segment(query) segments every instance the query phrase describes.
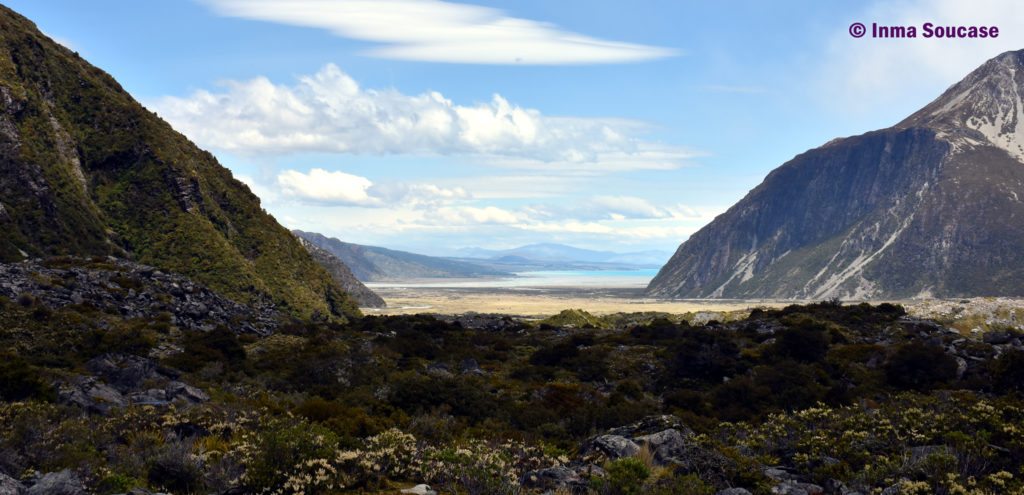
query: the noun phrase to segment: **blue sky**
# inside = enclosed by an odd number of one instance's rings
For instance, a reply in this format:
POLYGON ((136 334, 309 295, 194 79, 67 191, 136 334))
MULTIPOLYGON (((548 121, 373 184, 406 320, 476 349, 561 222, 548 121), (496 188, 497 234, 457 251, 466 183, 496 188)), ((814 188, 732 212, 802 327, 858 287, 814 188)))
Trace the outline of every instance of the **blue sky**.
POLYGON ((652 249, 669 251, 756 186, 769 171, 795 155, 829 140, 894 125, 988 58, 1006 50, 1024 48, 1024 15, 1024 7, 1014 1, 788 2, 577 1, 457 2, 403 0, 8 0, 3 3, 34 20, 43 31, 115 76, 129 92, 216 156, 261 197, 264 207, 288 227, 317 231, 348 241, 437 254, 468 246, 503 248, 534 242, 560 242, 584 247, 625 251, 652 249), (992 40, 855 40, 846 31, 851 23, 997 25, 1002 35, 992 40))

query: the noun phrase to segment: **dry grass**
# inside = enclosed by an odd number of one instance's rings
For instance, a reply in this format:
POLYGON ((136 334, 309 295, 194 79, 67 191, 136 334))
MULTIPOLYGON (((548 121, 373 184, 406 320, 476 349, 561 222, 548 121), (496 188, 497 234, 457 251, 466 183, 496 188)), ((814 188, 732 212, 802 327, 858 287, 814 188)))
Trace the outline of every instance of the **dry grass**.
POLYGON ((653 470, 655 467, 655 463, 654 452, 650 448, 649 444, 646 443, 642 444, 640 450, 633 456, 640 460, 649 470, 653 470))
POLYGON ((567 308, 578 308, 594 315, 605 315, 617 313, 658 312, 677 314, 706 311, 738 311, 756 307, 782 307, 789 303, 752 301, 671 301, 648 299, 636 297, 613 297, 605 295, 588 294, 584 291, 566 294, 538 293, 514 293, 481 289, 469 291, 426 288, 373 288, 387 303, 389 308, 382 310, 365 310, 364 314, 411 314, 424 313, 461 314, 469 312, 490 313, 543 317, 554 315, 567 308))

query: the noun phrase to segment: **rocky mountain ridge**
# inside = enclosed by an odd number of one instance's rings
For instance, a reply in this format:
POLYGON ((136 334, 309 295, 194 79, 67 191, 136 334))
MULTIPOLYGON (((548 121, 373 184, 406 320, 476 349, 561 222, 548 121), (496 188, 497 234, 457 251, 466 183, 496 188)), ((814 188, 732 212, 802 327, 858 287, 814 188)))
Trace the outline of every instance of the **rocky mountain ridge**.
POLYGON ((379 296, 357 279, 350 268, 336 256, 330 252, 315 245, 301 236, 297 236, 300 243, 331 276, 334 281, 362 307, 371 308, 382 308, 386 306, 385 301, 379 296))
POLYGON ((658 297, 695 298, 869 299, 1024 295, 1024 164, 1020 160, 1024 144, 1018 123, 1024 115, 1024 51, 1004 53, 984 64, 929 105, 892 128, 836 140, 797 156, 770 173, 764 181, 733 207, 685 241, 648 287, 648 294, 658 297))

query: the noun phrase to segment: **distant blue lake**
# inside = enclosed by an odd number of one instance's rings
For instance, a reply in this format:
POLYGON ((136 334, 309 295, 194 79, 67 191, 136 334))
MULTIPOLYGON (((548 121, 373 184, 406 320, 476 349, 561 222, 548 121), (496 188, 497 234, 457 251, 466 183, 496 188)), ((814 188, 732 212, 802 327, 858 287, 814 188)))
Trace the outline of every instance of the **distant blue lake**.
POLYGON ((558 287, 583 288, 632 288, 645 287, 657 273, 658 269, 639 269, 637 270, 582 270, 560 271, 536 271, 515 273, 516 277, 508 278, 478 279, 428 279, 405 282, 384 282, 366 283, 370 287, 474 288, 554 288, 558 287))

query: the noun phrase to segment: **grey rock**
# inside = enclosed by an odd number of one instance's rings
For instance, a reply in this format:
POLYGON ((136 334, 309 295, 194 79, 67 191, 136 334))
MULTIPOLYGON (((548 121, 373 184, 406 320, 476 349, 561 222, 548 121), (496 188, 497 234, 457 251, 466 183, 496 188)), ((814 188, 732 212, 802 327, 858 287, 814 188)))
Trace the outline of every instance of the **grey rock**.
POLYGON ((688 445, 688 438, 693 435, 686 436, 677 429, 672 428, 656 433, 635 437, 633 441, 642 446, 646 445, 654 455, 654 460, 660 464, 666 464, 671 459, 685 452, 688 445))
POLYGON ((1015 337, 1015 335, 1007 331, 990 331, 983 334, 982 338, 983 342, 993 345, 1000 345, 1009 344, 1015 337))
POLYGON ((78 265, 52 267, 37 259, 14 263, 0 264, 0 295, 12 299, 22 294, 31 295, 47 306, 55 309, 74 304, 87 304, 102 311, 115 312, 126 318, 151 318, 160 313, 167 314, 172 325, 194 330, 211 329, 221 325, 240 331, 248 331, 263 335, 271 333, 278 325, 281 317, 267 297, 245 306, 225 298, 179 275, 163 275, 158 277, 152 267, 114 258, 109 260, 102 268, 96 267, 83 258, 78 265), (63 287, 51 286, 45 280, 60 280, 63 287), (134 286, 129 290, 124 289, 126 285, 134 286))
POLYGON ((106 414, 113 407, 123 406, 127 403, 123 395, 117 390, 99 381, 94 377, 78 376, 69 381, 58 385, 58 400, 62 403, 73 405, 93 413, 106 414))
POLYGON ((629 425, 608 430, 608 434, 630 437, 635 437, 659 432, 670 429, 676 429, 685 436, 692 436, 693 431, 686 426, 681 419, 673 415, 659 415, 647 417, 639 421, 629 425))
POLYGON ((524 476, 523 483, 527 487, 545 490, 552 490, 568 488, 581 485, 583 481, 577 472, 565 466, 556 466, 529 472, 524 476))
POLYGON ((430 363, 426 368, 427 374, 435 377, 444 378, 449 378, 454 376, 449 369, 448 365, 444 363, 430 363))
POLYGON ((109 404, 111 406, 124 406, 126 402, 123 396, 119 391, 108 385, 101 383, 94 383, 89 389, 87 393, 90 399, 99 403, 109 404))
POLYGON ((1 472, 0 473, 0 495, 23 495, 26 490, 25 486, 19 481, 1 472))
POLYGON ((205 402, 210 399, 209 395, 195 387, 179 381, 172 381, 167 385, 166 390, 167 397, 171 400, 182 399, 190 403, 196 403, 205 402))
POLYGON ((793 476, 786 470, 782 468, 776 467, 767 467, 763 469, 763 474, 767 477, 773 480, 778 481, 783 481, 792 480, 793 476))
POLYGON ((958 356, 954 356, 955 362, 956 360, 957 366, 956 375, 958 380, 963 378, 964 375, 968 369, 968 364, 966 360, 958 356))
POLYGON ((66 469, 62 471, 45 474, 33 485, 26 491, 26 495, 85 495, 87 492, 80 479, 71 471, 66 469))
POLYGON ((460 367, 463 374, 474 374, 481 375, 486 374, 480 367, 478 363, 475 359, 471 358, 467 358, 461 361, 460 367))
POLYGON ((156 362, 150 359, 136 356, 121 354, 105 354, 86 363, 86 368, 100 377, 106 382, 123 390, 137 388, 144 382, 158 377, 156 362))
POLYGON ((619 435, 605 434, 607 435, 601 435, 595 438, 592 443, 593 448, 602 453, 610 459, 615 459, 634 456, 640 451, 640 446, 631 440, 619 435))
POLYGON ((884 489, 881 493, 881 495, 898 495, 902 492, 899 484, 894 484, 884 489))
POLYGON ((752 495, 751 492, 743 488, 727 488, 716 492, 716 495, 752 495))

